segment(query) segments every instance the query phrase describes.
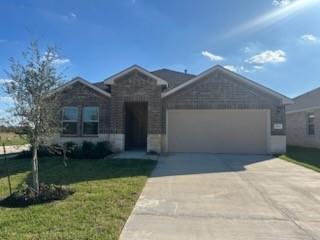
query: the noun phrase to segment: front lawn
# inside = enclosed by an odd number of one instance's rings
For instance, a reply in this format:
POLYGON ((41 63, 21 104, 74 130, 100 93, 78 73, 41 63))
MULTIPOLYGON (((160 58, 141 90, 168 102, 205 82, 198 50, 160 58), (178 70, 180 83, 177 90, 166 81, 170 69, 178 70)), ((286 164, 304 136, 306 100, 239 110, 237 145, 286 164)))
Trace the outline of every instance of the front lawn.
MULTIPOLYGON (((0 240, 11 239, 30 239, 34 240, 39 239, 43 240, 50 239, 118 239, 120 233, 137 200, 148 177, 155 165, 155 161, 145 160, 70 160, 68 168, 65 168, 60 158, 55 157, 53 158, 44 158, 40 160, 39 166, 41 182, 67 185, 76 190, 76 193, 64 200, 46 204, 36 205, 25 208, 6 208, 0 207, 0 240)), ((10 169, 12 173, 12 183, 14 188, 26 181, 30 181, 31 177, 30 172, 30 159, 10 159, 10 169)), ((4 160, 0 158, 0 198, 6 197, 8 193, 4 160)))
POLYGON ((287 153, 283 155, 280 156, 280 158, 306 167, 314 170, 320 172, 320 149, 311 148, 295 147, 289 146, 287 149, 287 153))

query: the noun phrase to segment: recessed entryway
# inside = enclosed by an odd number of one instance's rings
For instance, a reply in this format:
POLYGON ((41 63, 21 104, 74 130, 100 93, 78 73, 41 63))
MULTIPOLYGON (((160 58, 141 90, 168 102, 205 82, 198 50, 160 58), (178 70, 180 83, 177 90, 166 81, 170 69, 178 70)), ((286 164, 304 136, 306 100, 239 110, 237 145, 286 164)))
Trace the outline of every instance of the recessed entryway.
POLYGON ((148 118, 148 103, 144 102, 126 102, 125 105, 125 146, 126 150, 139 149, 147 149, 147 140, 148 118))

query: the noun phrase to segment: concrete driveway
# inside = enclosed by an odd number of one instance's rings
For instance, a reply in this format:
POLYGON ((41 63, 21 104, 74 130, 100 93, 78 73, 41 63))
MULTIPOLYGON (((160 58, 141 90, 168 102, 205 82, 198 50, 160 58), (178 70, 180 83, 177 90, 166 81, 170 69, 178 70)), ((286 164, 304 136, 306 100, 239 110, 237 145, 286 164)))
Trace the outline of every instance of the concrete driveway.
POLYGON ((224 240, 231 239, 247 240, 254 239, 290 240, 301 239, 320 239, 320 174, 294 164, 269 156, 222 155, 206 154, 176 154, 160 158, 158 165, 149 179, 137 203, 133 212, 125 226, 120 237, 123 240, 135 239, 139 240, 150 239, 154 240, 159 239, 165 240, 178 239, 186 240, 193 239, 207 240, 218 239, 224 240))

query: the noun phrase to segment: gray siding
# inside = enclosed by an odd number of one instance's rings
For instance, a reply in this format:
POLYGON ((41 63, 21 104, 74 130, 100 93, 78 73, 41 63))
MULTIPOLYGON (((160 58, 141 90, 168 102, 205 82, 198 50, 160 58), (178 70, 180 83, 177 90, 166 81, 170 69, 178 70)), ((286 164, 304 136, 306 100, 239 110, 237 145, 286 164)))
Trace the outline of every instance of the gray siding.
POLYGON ((287 111, 303 110, 304 109, 309 108, 320 107, 320 88, 318 88, 303 94, 293 99, 294 100, 294 104, 290 105, 287 107, 287 111))
POLYGON ((298 146, 305 147, 315 147, 320 148, 320 109, 312 111, 303 111, 294 113, 290 113, 286 115, 287 123, 287 141, 288 145, 298 146), (314 113, 315 115, 315 135, 311 136, 307 134, 307 114, 310 113, 314 113))

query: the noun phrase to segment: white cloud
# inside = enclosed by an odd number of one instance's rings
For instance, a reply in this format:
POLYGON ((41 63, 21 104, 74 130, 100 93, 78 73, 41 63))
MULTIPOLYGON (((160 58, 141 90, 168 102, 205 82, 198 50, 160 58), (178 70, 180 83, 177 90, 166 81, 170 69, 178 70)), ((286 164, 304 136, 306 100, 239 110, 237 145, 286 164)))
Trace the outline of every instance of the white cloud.
POLYGON ((252 53, 253 49, 249 46, 247 46, 243 48, 243 52, 246 53, 252 53))
POLYGON ((11 79, 0 79, 0 85, 3 84, 4 84, 8 83, 12 81, 11 79))
POLYGON ((303 35, 299 38, 302 38, 300 39, 306 42, 310 42, 314 43, 319 42, 319 38, 311 34, 306 34, 304 35, 303 35))
POLYGON ((280 7, 285 7, 291 4, 292 2, 292 0, 273 0, 273 3, 271 3, 275 6, 280 7))
POLYGON ((66 64, 71 62, 70 59, 64 58, 57 58, 59 59, 55 59, 53 62, 53 64, 57 65, 61 65, 66 64))
POLYGON ((259 70, 263 69, 263 66, 259 65, 256 65, 252 67, 255 68, 253 69, 259 70))
POLYGON ((212 61, 221 61, 225 59, 221 56, 217 55, 216 55, 207 51, 203 51, 201 52, 202 56, 204 56, 208 58, 212 61))
POLYGON ((70 17, 76 19, 77 17, 77 16, 74 12, 70 12, 69 15, 70 17))
POLYGON ((45 52, 43 57, 43 61, 46 58, 53 60, 52 63, 56 65, 61 65, 66 64, 71 62, 71 60, 67 58, 62 58, 56 54, 55 54, 51 52, 50 53, 46 52, 45 52))
POLYGON ((277 50, 273 51, 271 50, 267 50, 250 58, 246 60, 247 63, 254 64, 261 64, 272 63, 276 63, 285 62, 286 60, 286 53, 282 50, 277 50))
POLYGON ((238 67, 233 65, 226 65, 223 67, 229 70, 234 72, 238 72, 238 67))
POLYGON ((247 68, 244 66, 228 65, 226 65, 223 67, 231 71, 238 73, 244 72, 245 73, 253 72, 254 71, 247 68))

